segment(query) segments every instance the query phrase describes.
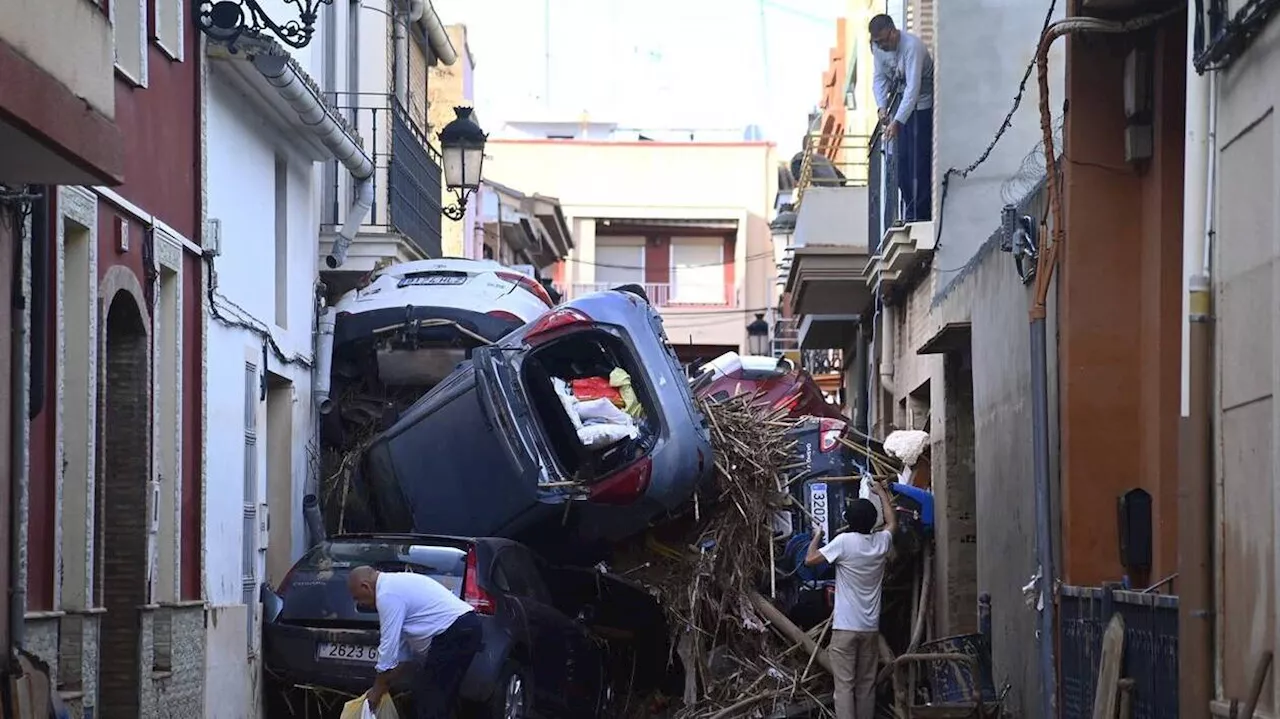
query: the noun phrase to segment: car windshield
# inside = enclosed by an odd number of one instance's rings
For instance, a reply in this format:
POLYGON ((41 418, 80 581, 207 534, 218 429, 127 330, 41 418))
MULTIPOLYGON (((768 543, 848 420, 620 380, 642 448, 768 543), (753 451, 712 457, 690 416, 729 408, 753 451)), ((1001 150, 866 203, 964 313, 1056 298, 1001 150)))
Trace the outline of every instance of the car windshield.
POLYGON ((298 561, 278 590, 285 602, 281 617, 284 622, 334 626, 376 622, 376 614, 361 611, 352 600, 347 588, 347 581, 350 571, 357 566, 368 565, 385 572, 411 572, 428 575, 461 597, 467 552, 458 546, 411 540, 349 539, 325 542, 313 548, 298 561))

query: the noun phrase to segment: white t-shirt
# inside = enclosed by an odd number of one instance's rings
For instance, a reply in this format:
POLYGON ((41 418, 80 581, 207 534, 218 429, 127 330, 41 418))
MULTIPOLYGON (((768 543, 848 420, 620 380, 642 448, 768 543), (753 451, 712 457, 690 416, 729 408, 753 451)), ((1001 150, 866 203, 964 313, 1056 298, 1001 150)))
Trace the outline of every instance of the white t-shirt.
POLYGON ((380 645, 376 668, 378 672, 388 671, 410 656, 424 656, 433 638, 447 630, 457 618, 473 610, 472 606, 455 596, 453 592, 429 576, 406 572, 387 572, 378 574, 376 586, 376 600, 380 626, 380 645))
POLYGON ((881 587, 887 555, 892 545, 892 534, 882 530, 869 535, 852 532, 841 533, 818 551, 836 570, 836 585, 833 629, 847 631, 878 632, 881 600, 881 587))

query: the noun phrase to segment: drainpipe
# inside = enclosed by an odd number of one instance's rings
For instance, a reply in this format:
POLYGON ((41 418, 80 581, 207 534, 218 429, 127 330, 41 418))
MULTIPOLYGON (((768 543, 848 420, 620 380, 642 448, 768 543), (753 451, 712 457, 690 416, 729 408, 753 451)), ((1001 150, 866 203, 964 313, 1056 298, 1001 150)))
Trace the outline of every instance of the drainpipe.
POLYGON ((324 307, 318 321, 317 341, 315 352, 316 361, 314 387, 313 392, 316 406, 321 414, 329 414, 334 407, 330 395, 333 345, 337 310, 333 307, 324 307))
MULTIPOLYGON (((26 438, 29 373, 30 369, 26 347, 28 331, 23 309, 26 296, 23 291, 25 269, 23 224, 20 220, 13 225, 14 254, 12 268, 13 295, 8 309, 12 319, 10 358, 10 429, 9 486, 5 491, 9 491, 9 573, 10 585, 6 590, 8 594, 8 641, 14 650, 24 645, 25 627, 25 583, 20 575, 21 554, 26 545, 25 538, 22 534, 24 480, 27 474, 28 446, 26 438)), ((6 664, 15 657, 11 652, 3 658, 6 664)))
POLYGON ((427 37, 431 49, 440 63, 447 66, 455 63, 457 59, 456 51, 453 47, 445 28, 432 5, 426 0, 412 0, 410 14, 414 13, 414 6, 421 6, 421 14, 416 21, 420 23, 427 37))
MULTIPOLYGON (((1035 534, 1039 567, 1038 603, 1041 607, 1038 618, 1040 698, 1040 717, 1057 717, 1057 683, 1055 649, 1056 616, 1056 573, 1052 543, 1051 479, 1049 465, 1049 433, 1046 318, 1047 297, 1059 250, 1065 238, 1065 219, 1062 207, 1049 96, 1048 53, 1056 38, 1075 32, 1126 33, 1153 25, 1178 12, 1181 8, 1156 15, 1147 15, 1123 22, 1100 20, 1095 18, 1073 17, 1058 21, 1046 28, 1038 46, 1036 57, 1040 117, 1046 175, 1046 192, 1049 202, 1049 217, 1044 221, 1052 237, 1038 256, 1034 299, 1029 312, 1030 332, 1035 510, 1035 534)), ((1042 232, 1042 237, 1051 237, 1049 232, 1042 232)))
MULTIPOLYGON (((409 53, 408 26, 411 21, 408 15, 396 11, 392 16, 394 57, 393 70, 395 94, 397 99, 402 107, 408 107, 409 67, 409 53)), ((413 2, 408 13, 421 12, 421 2, 413 2), (414 5, 418 6, 415 11, 414 5)))
POLYGON ((343 265, 350 245, 372 207, 374 195, 374 163, 362 147, 353 140, 321 101, 317 90, 303 81, 286 56, 264 54, 253 58, 253 65, 279 93, 342 165, 346 167, 356 182, 354 190, 355 199, 347 213, 345 222, 338 234, 326 263, 331 270, 343 265))
POLYGON ((879 368, 880 384, 885 391, 894 393, 894 382, 895 366, 894 361, 895 341, 894 328, 895 314, 893 306, 884 302, 881 312, 882 316, 880 360, 879 368))
POLYGON ((1189 0, 1187 38, 1183 259, 1183 281, 1182 386, 1178 522, 1179 666, 1179 705, 1187 716, 1206 715, 1214 694, 1214 666, 1213 643, 1214 602, 1212 557, 1214 512, 1212 429, 1212 383, 1213 341, 1210 255, 1214 216, 1216 160, 1216 78, 1212 70, 1203 76, 1195 71, 1193 60, 1200 43, 1199 2, 1189 0))

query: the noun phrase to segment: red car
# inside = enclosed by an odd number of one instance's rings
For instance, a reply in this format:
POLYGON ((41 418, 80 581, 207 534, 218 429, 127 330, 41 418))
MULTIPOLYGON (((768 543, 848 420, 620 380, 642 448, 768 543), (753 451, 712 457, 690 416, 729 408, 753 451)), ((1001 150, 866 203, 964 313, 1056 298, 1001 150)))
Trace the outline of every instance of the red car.
POLYGON ((792 417, 813 416, 848 421, 838 406, 827 402, 820 388, 809 374, 797 368, 789 360, 755 356, 743 356, 730 352, 710 361, 701 367, 692 387, 696 396, 724 399, 741 394, 760 393, 761 400, 776 408, 788 407, 792 417))

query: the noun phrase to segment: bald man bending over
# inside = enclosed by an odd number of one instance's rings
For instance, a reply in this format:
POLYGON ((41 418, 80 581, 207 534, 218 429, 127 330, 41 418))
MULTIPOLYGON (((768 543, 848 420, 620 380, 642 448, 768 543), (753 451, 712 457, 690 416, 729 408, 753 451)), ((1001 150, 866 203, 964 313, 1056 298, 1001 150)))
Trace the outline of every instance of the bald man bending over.
POLYGON ((348 580, 349 591, 357 604, 376 607, 379 616, 380 638, 376 680, 367 695, 370 707, 375 710, 390 688, 392 678, 414 660, 421 662, 412 687, 417 719, 448 719, 466 672, 482 645, 482 626, 472 607, 431 577, 409 572, 381 572, 369 566, 361 566, 352 570, 348 580))

